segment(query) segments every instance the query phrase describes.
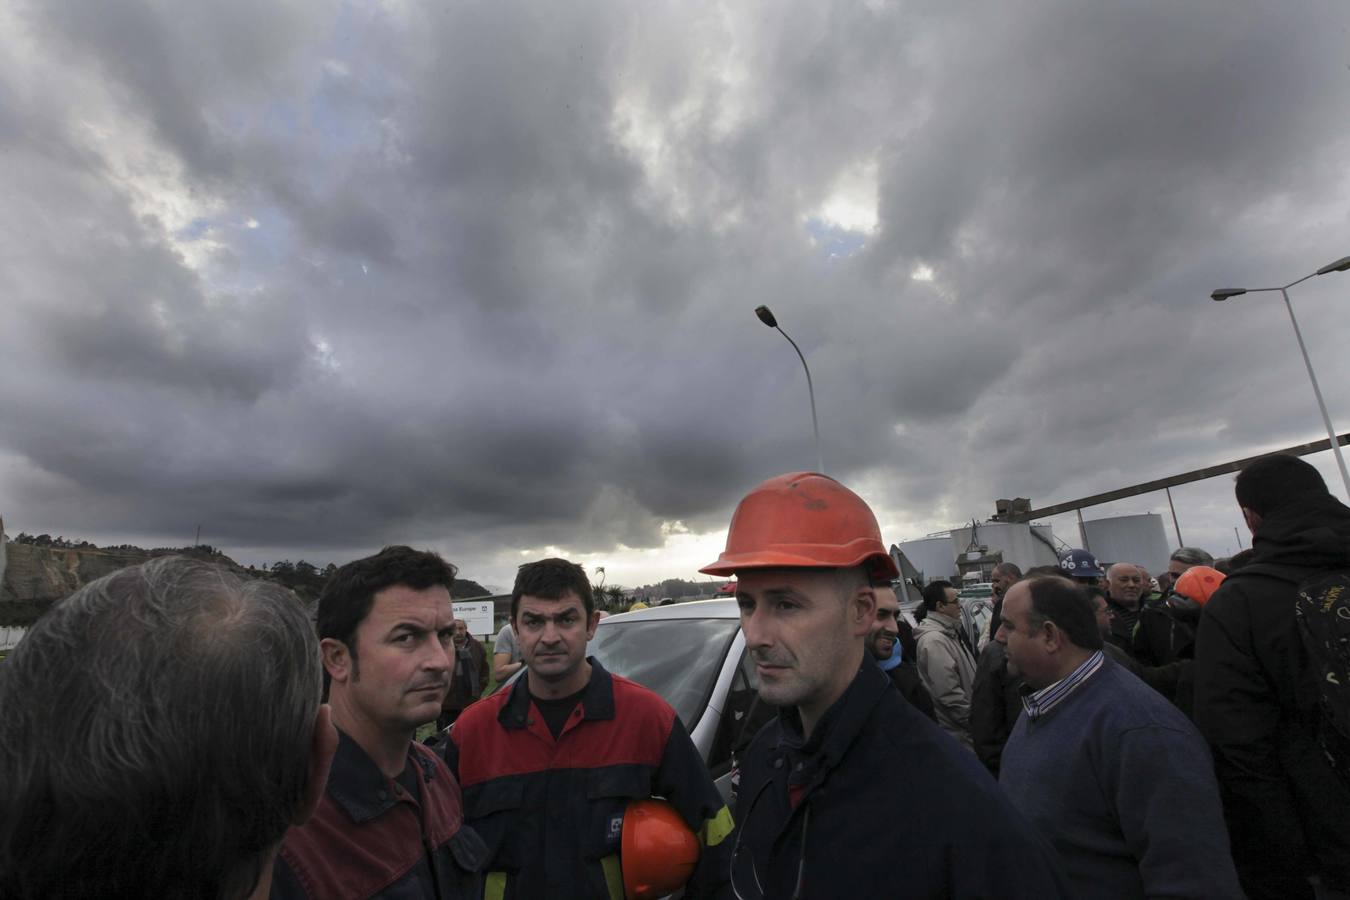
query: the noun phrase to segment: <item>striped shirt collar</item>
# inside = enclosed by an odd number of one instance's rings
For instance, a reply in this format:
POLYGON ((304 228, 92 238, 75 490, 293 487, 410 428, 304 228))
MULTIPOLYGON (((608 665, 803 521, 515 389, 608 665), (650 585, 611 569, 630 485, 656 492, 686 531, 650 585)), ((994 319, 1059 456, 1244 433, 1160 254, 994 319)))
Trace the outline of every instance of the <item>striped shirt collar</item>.
POLYGON ((1022 703, 1028 717, 1033 720, 1042 717, 1063 701, 1102 667, 1104 659, 1103 651, 1097 650, 1066 677, 1042 689, 1027 694, 1022 697, 1022 703))

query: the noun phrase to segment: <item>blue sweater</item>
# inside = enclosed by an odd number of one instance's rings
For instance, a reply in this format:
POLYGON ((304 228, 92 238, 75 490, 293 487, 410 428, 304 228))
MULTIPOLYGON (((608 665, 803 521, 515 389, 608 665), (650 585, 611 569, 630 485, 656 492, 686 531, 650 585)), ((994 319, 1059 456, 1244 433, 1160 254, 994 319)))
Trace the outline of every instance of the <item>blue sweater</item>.
POLYGON ((1101 669, 1060 703, 1033 723, 1024 712, 1019 718, 1003 751, 999 781, 1014 804, 1053 845, 1075 896, 1097 898, 1235 898, 1243 896, 1236 877, 1208 746, 1187 718, 1158 693, 1108 658, 1101 669))

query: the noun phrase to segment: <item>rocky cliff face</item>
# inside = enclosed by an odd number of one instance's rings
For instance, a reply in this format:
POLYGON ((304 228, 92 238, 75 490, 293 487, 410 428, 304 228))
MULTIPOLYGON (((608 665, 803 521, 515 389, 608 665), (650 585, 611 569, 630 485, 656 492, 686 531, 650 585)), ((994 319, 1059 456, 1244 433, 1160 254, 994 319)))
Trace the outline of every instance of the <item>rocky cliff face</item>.
POLYGON ((0 602, 26 602, 46 605, 67 596, 85 584, 125 567, 142 563, 150 559, 150 554, 143 551, 126 551, 50 548, 9 542, 6 546, 7 558, 0 589, 0 602))

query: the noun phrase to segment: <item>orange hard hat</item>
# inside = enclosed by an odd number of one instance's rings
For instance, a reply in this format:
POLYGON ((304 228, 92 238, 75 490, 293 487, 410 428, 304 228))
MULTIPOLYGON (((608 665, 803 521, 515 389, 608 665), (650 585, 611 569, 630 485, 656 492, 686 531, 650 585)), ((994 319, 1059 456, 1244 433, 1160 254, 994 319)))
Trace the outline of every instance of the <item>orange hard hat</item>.
POLYGON ((626 900, 653 900, 671 893, 685 885, 691 876, 699 859, 700 851, 699 841, 694 833, 669 803, 655 799, 631 801, 626 808, 622 826, 620 859, 626 900))
POLYGON ((1226 576, 1214 568, 1207 566, 1193 566, 1179 576, 1172 589, 1175 593, 1194 601, 1201 606, 1206 603, 1224 580, 1226 576))
POLYGON ((703 573, 727 577, 743 570, 763 568, 844 568, 867 564, 873 575, 882 580, 898 577, 898 568, 882 543, 875 515, 860 497, 832 478, 818 473, 793 473, 772 478, 753 489, 739 504, 732 519, 724 551, 717 561, 698 570, 703 573))

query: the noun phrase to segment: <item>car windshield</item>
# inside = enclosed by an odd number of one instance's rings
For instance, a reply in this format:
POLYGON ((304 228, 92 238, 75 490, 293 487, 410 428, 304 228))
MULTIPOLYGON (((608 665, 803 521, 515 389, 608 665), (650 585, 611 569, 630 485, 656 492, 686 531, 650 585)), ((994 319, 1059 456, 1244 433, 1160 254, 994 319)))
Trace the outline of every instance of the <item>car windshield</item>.
POLYGON ((692 730, 696 724, 728 648, 739 627, 739 619, 721 618, 717 619, 669 619, 601 624, 587 649, 609 672, 625 677, 654 691, 672 705, 687 729, 692 730))

